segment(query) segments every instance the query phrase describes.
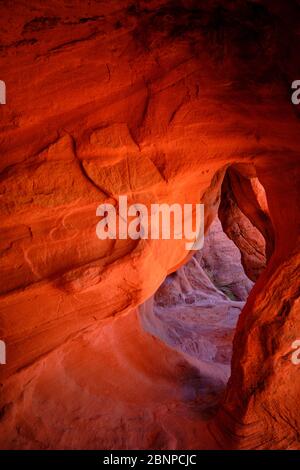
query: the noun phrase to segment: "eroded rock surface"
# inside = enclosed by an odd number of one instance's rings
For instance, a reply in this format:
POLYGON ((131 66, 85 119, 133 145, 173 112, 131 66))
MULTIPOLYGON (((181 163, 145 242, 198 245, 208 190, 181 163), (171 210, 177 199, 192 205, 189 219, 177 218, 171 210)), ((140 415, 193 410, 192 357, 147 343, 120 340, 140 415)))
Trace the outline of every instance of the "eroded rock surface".
MULTIPOLYGON (((118 194, 127 194, 130 202, 206 203, 206 229, 218 213, 224 176, 231 165, 259 180, 265 191, 274 234, 270 235, 269 222, 257 228, 257 217, 250 221, 265 237, 268 266, 260 276, 239 319, 233 350, 233 371, 224 400, 211 431, 224 448, 299 448, 299 369, 290 362, 291 344, 300 335, 298 290, 299 268, 299 108, 290 103, 290 85, 300 70, 298 45, 300 17, 298 2, 205 1, 152 1, 69 2, 52 0, 48 2, 1 2, 0 39, 1 78, 7 85, 7 104, 1 107, 0 147, 1 299, 0 323, 1 338, 7 343, 7 365, 1 365, 0 446, 6 448, 109 447, 204 448, 217 445, 198 415, 197 399, 188 386, 187 395, 193 406, 185 405, 183 389, 191 373, 186 360, 180 375, 175 366, 184 359, 157 341, 159 351, 146 352, 149 336, 132 330, 131 313, 154 294, 167 275, 188 261, 184 240, 98 240, 95 234, 97 205, 106 201, 116 205, 118 194), (135 410, 132 415, 127 401, 113 410, 111 399, 116 394, 127 396, 135 410), (130 352, 130 362, 123 355, 120 341, 128 342, 123 349, 130 352), (113 328, 118 327, 118 340, 109 340, 113 328), (151 411, 146 417, 144 395, 151 411), (115 429, 125 429, 123 441, 115 429), (268 240, 276 240, 271 250, 268 240), (168 410, 175 403, 174 415, 168 410)), ((242 205, 241 188, 237 183, 233 188, 242 205)))

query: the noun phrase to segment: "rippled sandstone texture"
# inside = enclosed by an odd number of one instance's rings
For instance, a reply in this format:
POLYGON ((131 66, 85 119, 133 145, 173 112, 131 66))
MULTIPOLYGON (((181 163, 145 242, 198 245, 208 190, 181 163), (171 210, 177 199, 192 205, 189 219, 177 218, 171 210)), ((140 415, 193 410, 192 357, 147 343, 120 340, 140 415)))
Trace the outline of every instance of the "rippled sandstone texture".
MULTIPOLYGON (((299 368, 290 362, 291 344, 300 334, 298 289, 299 267, 299 109, 290 103, 290 83, 299 77, 299 7, 296 1, 249 2, 209 1, 202 5, 193 1, 169 2, 154 1, 60 2, 1 3, 0 77, 7 85, 7 104, 0 107, 1 281, 1 338, 7 343, 7 365, 1 367, 1 448, 138 448, 299 448, 299 368), (195 384, 199 375, 180 355, 141 330, 135 309, 152 296, 167 275, 185 262, 188 255, 184 241, 110 240, 101 243, 96 237, 96 207, 102 202, 114 202, 121 193, 134 202, 205 203, 207 228, 218 213, 223 177, 228 166, 242 178, 257 177, 265 189, 268 205, 268 218, 261 223, 249 186, 242 184, 252 202, 246 205, 238 184, 232 188, 235 203, 265 238, 268 266, 260 276, 239 319, 234 343, 231 378, 219 413, 209 424, 202 420, 197 405, 197 392, 190 394, 189 380, 195 384)), ((262 264, 249 277, 256 280, 262 264)), ((253 258, 243 266, 253 266, 253 258)))

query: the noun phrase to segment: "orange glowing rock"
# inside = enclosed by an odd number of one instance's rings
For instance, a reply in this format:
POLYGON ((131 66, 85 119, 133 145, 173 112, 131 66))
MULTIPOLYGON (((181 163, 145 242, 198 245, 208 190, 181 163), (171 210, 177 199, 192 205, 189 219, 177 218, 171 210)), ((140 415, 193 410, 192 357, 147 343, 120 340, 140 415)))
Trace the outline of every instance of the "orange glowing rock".
POLYGON ((0 2, 1 49, 1 78, 6 84, 6 104, 0 106, 0 160, 1 284, 0 339, 6 342, 7 363, 0 366, 0 448, 92 448, 252 448, 299 449, 300 414, 299 409, 299 366, 291 364, 292 342, 300 336, 299 301, 299 107, 292 105, 286 85, 296 79, 299 72, 299 11, 292 2, 260 2, 192 1, 170 2, 166 0, 91 2, 20 2, 0 2), (99 240, 96 235, 96 207, 101 203, 114 203, 120 194, 126 194, 130 202, 155 203, 205 203, 206 230, 219 212, 225 230, 241 249, 245 270, 256 283, 240 316, 233 346, 232 373, 224 398, 210 416, 203 414, 197 391, 206 376, 190 365, 182 355, 142 330, 136 308, 145 308, 166 277, 190 259, 184 240, 99 240), (234 210, 224 210, 228 179, 231 185, 234 210), (233 220, 241 233, 230 233, 233 220))

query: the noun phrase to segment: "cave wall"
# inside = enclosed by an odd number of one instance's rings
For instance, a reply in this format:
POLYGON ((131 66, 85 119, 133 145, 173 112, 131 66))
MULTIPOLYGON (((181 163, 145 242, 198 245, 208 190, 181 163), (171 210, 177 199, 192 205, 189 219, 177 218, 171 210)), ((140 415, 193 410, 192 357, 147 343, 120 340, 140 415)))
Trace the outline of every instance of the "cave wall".
MULTIPOLYGON (((7 104, 1 107, 0 145, 1 243, 1 338, 7 343, 7 364, 0 367, 1 381, 7 391, 1 395, 1 425, 22 429, 20 422, 28 412, 27 426, 20 440, 9 434, 1 438, 3 447, 55 447, 59 445, 85 447, 86 441, 71 437, 57 440, 59 413, 39 445, 35 439, 31 402, 41 400, 36 419, 43 422, 48 412, 44 390, 31 388, 34 369, 42 367, 48 375, 52 373, 52 355, 68 349, 70 370, 78 375, 76 340, 88 331, 102 331, 105 324, 122 314, 126 316, 153 294, 169 272, 176 270, 188 257, 183 240, 123 240, 99 242, 95 234, 97 206, 104 201, 115 204, 119 194, 126 194, 133 202, 205 203, 207 228, 219 209, 222 180, 228 167, 239 164, 251 164, 265 190, 274 234, 275 248, 266 270, 259 278, 239 321, 234 345, 233 370, 223 407, 211 432, 222 447, 299 447, 298 369, 289 360, 292 342, 300 333, 297 283, 299 260, 298 220, 299 204, 299 112, 290 102, 289 87, 300 65, 296 45, 299 11, 296 1, 285 5, 281 2, 207 2, 200 7, 194 1, 170 2, 159 1, 115 2, 57 2, 22 4, 1 4, 1 78, 7 85, 7 104), (17 410, 25 385, 31 398, 17 410)), ((82 381, 77 391, 88 408, 89 399, 82 381)), ((77 429, 73 413, 64 425, 77 429)), ((120 373, 120 382, 111 388, 123 387, 125 378, 120 373)), ((62 391, 54 388, 53 396, 55 401, 62 391)), ((97 446, 110 446, 101 438, 97 446)), ((100 376, 91 368, 91 378, 100 376)), ((119 349, 115 342, 110 348, 119 349)))

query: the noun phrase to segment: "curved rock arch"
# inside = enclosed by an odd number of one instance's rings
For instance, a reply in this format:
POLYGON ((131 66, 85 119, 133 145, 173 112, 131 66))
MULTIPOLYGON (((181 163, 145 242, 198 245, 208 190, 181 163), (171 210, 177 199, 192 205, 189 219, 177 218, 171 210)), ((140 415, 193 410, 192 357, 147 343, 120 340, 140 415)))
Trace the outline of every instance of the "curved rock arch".
POLYGON ((139 435, 145 447, 197 447, 203 435, 208 443, 208 431, 191 416, 178 420, 166 416, 173 405, 182 411, 175 385, 191 373, 177 356, 140 331, 136 320, 125 322, 130 313, 154 293, 166 275, 187 260, 183 242, 177 241, 155 242, 109 241, 100 244, 95 235, 95 206, 104 201, 114 202, 118 194, 127 194, 132 200, 197 203, 202 197, 207 208, 207 226, 217 213, 222 179, 228 166, 243 164, 254 164, 258 178, 265 189, 275 237, 275 249, 267 267, 255 285, 239 322, 235 339, 232 374, 222 410, 211 430, 219 444, 206 444, 238 448, 299 448, 299 369, 290 362, 291 344, 300 334, 298 297, 299 235, 299 113, 289 99, 290 83, 299 69, 296 26, 299 15, 295 1, 285 8, 277 2, 266 7, 261 2, 218 5, 210 1, 202 11, 192 2, 146 2, 113 2, 105 5, 92 1, 88 12, 83 4, 72 10, 62 1, 60 17, 51 1, 46 15, 39 4, 35 19, 30 8, 20 4, 17 15, 3 4, 4 41, 1 47, 2 77, 7 86, 7 103, 1 107, 1 258, 1 334, 7 345, 7 364, 0 369, 3 392, 1 399, 1 447, 92 447, 135 446, 139 435), (139 408, 132 411, 129 429, 121 416, 127 408, 120 404, 123 386, 127 404, 137 400, 139 408), (138 389, 156 403, 146 414, 138 389), (160 384, 165 396, 160 408, 158 393, 151 388, 151 378, 160 384), (111 425, 102 408, 106 406, 114 417, 111 425), (115 398, 121 413, 113 415, 115 398), (96 353, 103 355, 103 362, 92 359, 96 353), (125 357, 121 358, 117 346, 122 345, 125 357), (65 417, 59 424, 57 409, 65 417), (124 379, 132 366, 130 381, 124 379), (82 433, 88 425, 92 433, 82 433), (172 392, 171 406, 166 400, 172 392), (104 378, 93 383, 92 377, 104 378), (117 439, 114 428, 121 430, 117 439))

